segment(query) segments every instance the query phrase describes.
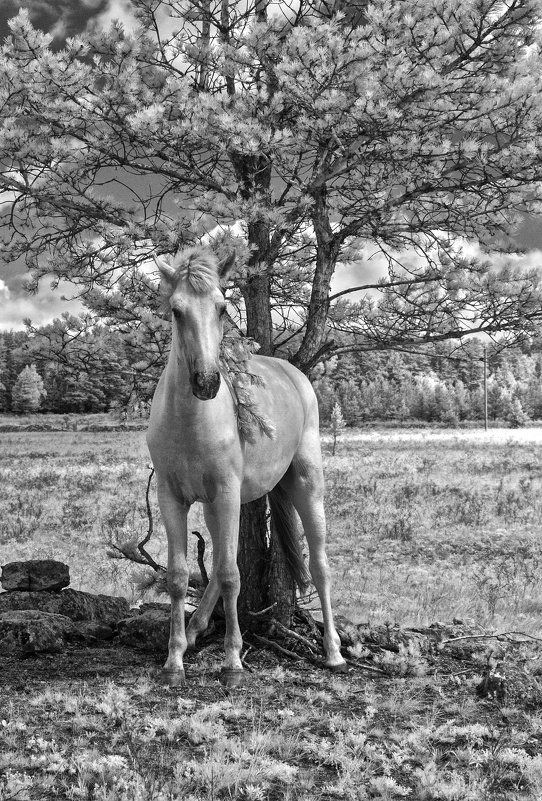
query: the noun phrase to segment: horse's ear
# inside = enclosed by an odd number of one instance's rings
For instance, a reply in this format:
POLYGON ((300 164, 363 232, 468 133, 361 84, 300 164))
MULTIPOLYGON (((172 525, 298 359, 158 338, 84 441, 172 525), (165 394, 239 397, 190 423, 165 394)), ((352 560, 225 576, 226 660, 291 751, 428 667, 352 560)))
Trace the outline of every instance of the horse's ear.
POLYGON ((220 261, 218 265, 218 275, 221 283, 223 284, 227 281, 229 276, 232 271, 236 258, 236 253, 233 249, 229 254, 220 261))
POLYGON ((172 282, 175 276, 176 271, 166 259, 165 257, 161 256, 153 256, 155 262, 162 277, 167 281, 172 282))

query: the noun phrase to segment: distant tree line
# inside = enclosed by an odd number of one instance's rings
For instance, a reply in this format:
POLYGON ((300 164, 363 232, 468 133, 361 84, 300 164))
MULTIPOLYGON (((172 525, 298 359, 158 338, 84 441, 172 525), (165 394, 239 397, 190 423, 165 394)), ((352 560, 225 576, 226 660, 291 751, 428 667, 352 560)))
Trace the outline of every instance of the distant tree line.
POLYGON ((83 315, 76 317, 66 314, 52 323, 39 329, 28 326, 26 331, 0 332, 0 412, 23 413, 37 411, 59 413, 89 413, 109 411, 113 409, 143 411, 148 405, 164 362, 167 345, 166 338, 158 334, 155 342, 139 340, 137 331, 129 333, 96 323, 83 315))
MULTIPOLYGON (((146 338, 103 325, 96 325, 84 317, 74 317, 66 314, 49 325, 39 328, 0 333, 0 412, 93 413, 116 409, 145 414, 167 354, 168 344, 167 326, 156 328, 150 338, 146 329, 146 338)), ((347 353, 330 359, 313 370, 313 381, 319 402, 322 421, 330 425, 334 407, 337 403, 347 426, 378 420, 414 420, 451 424, 484 419, 483 367, 484 345, 478 338, 470 338, 460 348, 449 343, 428 346, 416 353, 389 351, 347 353)), ((542 418, 542 344, 500 349, 490 342, 487 346, 489 418, 517 425, 542 418)))
MULTIPOLYGON (((384 420, 403 421, 414 420, 454 425, 463 421, 481 421, 484 417, 484 345, 479 339, 471 338, 459 349, 449 344, 434 345, 414 354, 391 351, 343 355, 319 367, 314 383, 319 402, 321 418, 324 422, 332 422, 333 408, 337 402, 340 406, 346 425, 351 426, 370 421, 384 420)), ((487 384, 488 418, 519 427, 529 421, 542 419, 542 352, 539 346, 509 348, 502 350, 490 343, 487 347, 487 384)))

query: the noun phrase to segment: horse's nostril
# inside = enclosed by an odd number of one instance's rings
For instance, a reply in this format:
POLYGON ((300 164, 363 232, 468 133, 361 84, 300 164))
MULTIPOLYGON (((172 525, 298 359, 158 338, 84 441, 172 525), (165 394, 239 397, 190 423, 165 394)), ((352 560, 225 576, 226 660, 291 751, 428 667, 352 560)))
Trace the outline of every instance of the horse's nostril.
POLYGON ((196 382, 199 387, 203 387, 205 384, 205 378, 203 374, 201 373, 197 373, 196 376, 196 382))

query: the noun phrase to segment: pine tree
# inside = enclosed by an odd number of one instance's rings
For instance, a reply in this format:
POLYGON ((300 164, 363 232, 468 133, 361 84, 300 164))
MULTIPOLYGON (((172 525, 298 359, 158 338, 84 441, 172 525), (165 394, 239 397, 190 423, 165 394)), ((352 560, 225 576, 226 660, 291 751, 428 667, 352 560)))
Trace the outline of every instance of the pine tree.
POLYGON ((8 332, 0 332, 0 372, 4 389, 0 391, 0 410, 7 412, 11 410, 12 398, 12 391, 17 379, 18 375, 27 362, 22 353, 22 346, 26 338, 24 332, 6 331, 8 332))
POLYGON ((517 397, 512 399, 512 402, 506 418, 507 422, 509 422, 513 428, 523 427, 529 420, 528 414, 523 409, 520 399, 517 397))
POLYGON ((443 382, 439 382, 435 388, 434 394, 436 419, 447 424, 455 425, 458 422, 459 416, 457 408, 455 404, 455 397, 448 387, 443 382))
POLYGON ((336 401, 333 407, 331 415, 331 427, 333 438, 332 455, 335 456, 336 450, 337 436, 346 426, 339 401, 336 401))
POLYGON ((334 391, 330 380, 326 375, 313 384, 315 392, 318 402, 320 418, 321 422, 330 422, 334 404, 334 391))
POLYGON ((19 375, 12 391, 12 408, 14 412, 21 413, 29 413, 38 411, 41 405, 43 399, 46 395, 42 378, 38 373, 34 364, 25 367, 19 375))
POLYGON ((353 377, 348 380, 342 380, 338 382, 338 400, 346 424, 351 426, 357 424, 362 413, 362 409, 361 394, 357 384, 353 377))

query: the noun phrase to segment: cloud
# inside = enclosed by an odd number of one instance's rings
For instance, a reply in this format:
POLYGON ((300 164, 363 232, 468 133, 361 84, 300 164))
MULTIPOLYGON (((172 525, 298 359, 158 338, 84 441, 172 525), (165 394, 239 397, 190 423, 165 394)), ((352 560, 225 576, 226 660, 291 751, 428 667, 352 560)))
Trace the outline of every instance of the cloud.
POLYGON ((67 311, 75 315, 84 310, 80 300, 62 300, 62 291, 70 291, 61 285, 54 291, 48 286, 41 285, 37 293, 32 294, 24 290, 20 285, 20 280, 13 282, 11 289, 4 280, 0 279, 0 330, 20 330, 24 328, 24 319, 30 318, 34 325, 44 325, 49 323, 55 318, 67 311))
MULTIPOLYGON (((110 4, 110 0, 2 0, 0 16, 0 40, 9 34, 8 20, 16 16, 21 8, 27 9, 32 23, 38 29, 53 35, 57 43, 61 45, 66 37, 73 36, 80 33, 87 28, 90 21, 106 11, 110 4)), ((112 0, 110 5, 116 5, 118 0, 112 0)))
MULTIPOLYGON (((361 255, 360 259, 355 261, 338 264, 332 279, 331 286, 332 294, 342 291, 351 287, 377 283, 379 279, 383 278, 387 276, 387 263, 384 257, 380 252, 373 254, 367 249, 361 255)), ((352 299, 359 299, 359 293, 354 293, 348 296, 352 299)))
MULTIPOLYGON (((361 252, 358 260, 338 265, 332 280, 332 293, 343 291, 351 287, 377 283, 382 278, 388 278, 388 261, 382 252, 371 246, 366 246, 361 252)), ((507 265, 527 270, 532 268, 542 270, 542 248, 533 248, 523 253, 488 252, 482 249, 476 241, 458 239, 455 246, 465 257, 477 259, 483 262, 487 262, 496 270, 502 269, 507 265)), ((426 263, 424 257, 412 247, 400 253, 394 252, 390 254, 401 264, 411 270, 421 269, 426 263)), ((345 296, 351 300, 359 300, 365 293, 355 292, 345 296)), ((369 294, 377 295, 377 291, 371 292, 369 289, 369 294)))
POLYGON ((124 27, 129 30, 135 28, 136 22, 131 1, 129 0, 108 0, 104 7, 96 17, 96 23, 103 28, 108 28, 115 21, 121 21, 124 27))

